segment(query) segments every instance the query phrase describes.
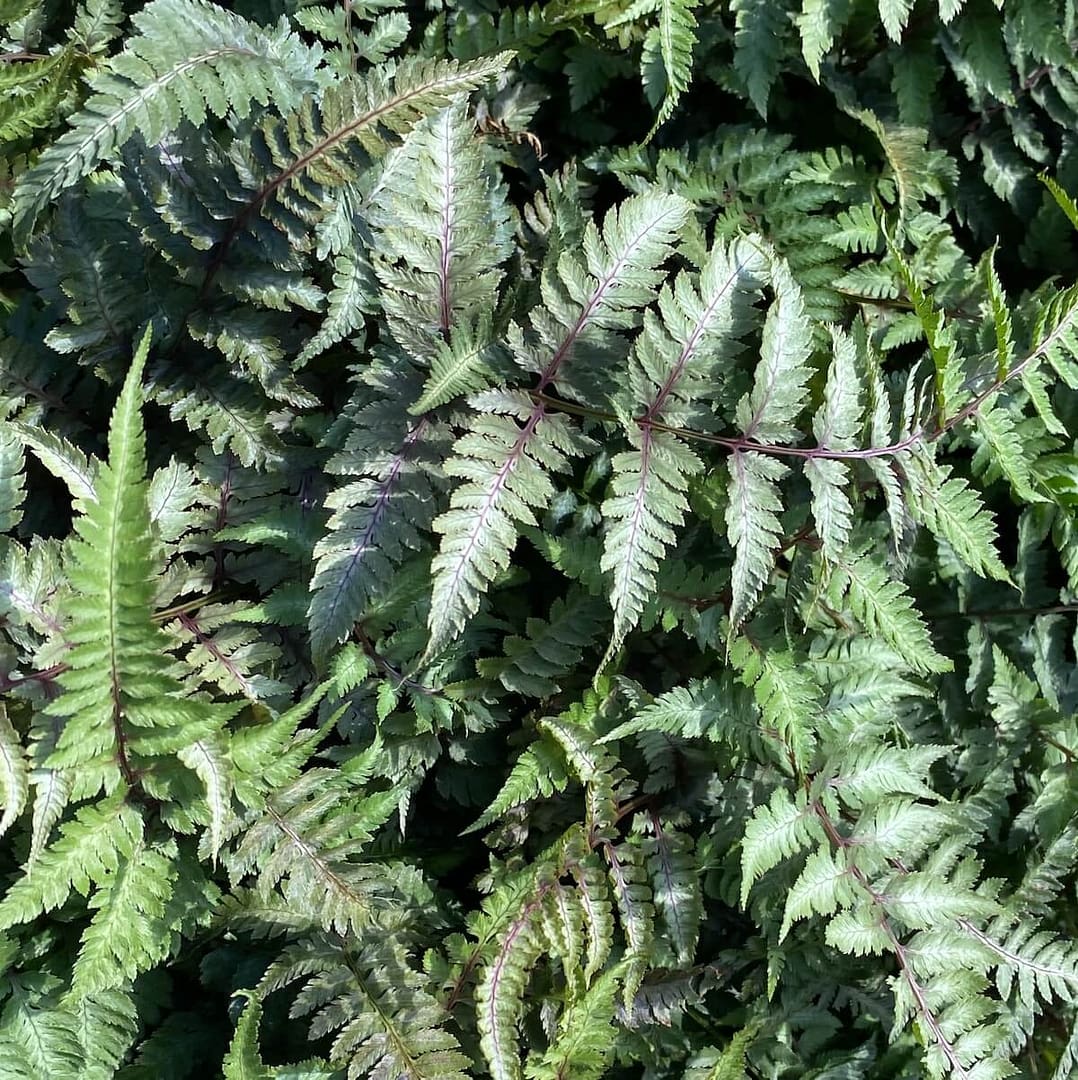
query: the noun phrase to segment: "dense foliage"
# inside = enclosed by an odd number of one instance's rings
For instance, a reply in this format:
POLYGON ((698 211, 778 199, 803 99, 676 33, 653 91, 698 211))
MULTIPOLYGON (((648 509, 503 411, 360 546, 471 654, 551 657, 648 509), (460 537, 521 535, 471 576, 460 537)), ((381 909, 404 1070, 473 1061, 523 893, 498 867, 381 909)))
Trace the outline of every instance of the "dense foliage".
POLYGON ((484 0, 241 0, 229 9, 202 0, 0 0, 0 1078, 36 1079, 435 1080, 1042 1078, 1077 1076, 1078 667, 1078 286, 1078 5, 1066 0, 559 0, 516 9, 484 0))

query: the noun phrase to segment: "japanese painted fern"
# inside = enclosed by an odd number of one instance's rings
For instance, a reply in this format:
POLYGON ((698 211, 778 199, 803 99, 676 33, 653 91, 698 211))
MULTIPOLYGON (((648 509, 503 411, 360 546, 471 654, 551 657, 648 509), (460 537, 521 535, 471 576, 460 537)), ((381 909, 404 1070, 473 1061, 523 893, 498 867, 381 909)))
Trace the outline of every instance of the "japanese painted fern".
POLYGON ((1074 138, 1076 12, 1067 0, 979 3, 564 2, 516 9, 469 0, 419 5, 87 0, 72 10, 0 0, 0 141, 0 459, 0 1076, 51 1079, 499 1080, 1071 1077, 1078 1061, 1078 950, 1075 946, 1078 525, 1078 308, 1074 138))

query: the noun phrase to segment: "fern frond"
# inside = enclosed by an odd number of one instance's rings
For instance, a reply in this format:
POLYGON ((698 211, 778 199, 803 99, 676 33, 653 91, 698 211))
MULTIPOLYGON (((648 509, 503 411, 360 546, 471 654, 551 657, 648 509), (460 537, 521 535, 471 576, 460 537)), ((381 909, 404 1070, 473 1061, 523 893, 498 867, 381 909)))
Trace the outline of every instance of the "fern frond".
POLYGON ((386 878, 379 867, 352 860, 371 840, 374 832, 397 809, 400 794, 392 790, 362 801, 350 793, 347 781, 331 769, 311 769, 267 800, 264 813, 251 821, 234 850, 221 858, 235 883, 252 874, 257 877, 259 894, 267 899, 279 889, 287 904, 304 905, 313 922, 343 934, 364 926, 370 919, 373 900, 385 890, 386 878))
POLYGON ((256 994, 246 993, 247 1002, 236 1025, 228 1051, 223 1063, 224 1080, 272 1080, 274 1072, 262 1063, 258 1044, 262 1015, 262 1005, 256 994))
POLYGON ((790 26, 786 11, 769 0, 732 0, 731 10, 736 12, 734 42, 734 68, 745 86, 749 99, 761 117, 766 118, 771 90, 780 73, 786 44, 784 40, 790 26))
POLYGON ((644 841, 644 849, 652 885, 652 902, 666 930, 660 940, 671 947, 678 966, 688 966, 693 962, 704 910, 704 904, 696 863, 689 850, 690 842, 684 834, 664 826, 655 818, 652 823, 654 833, 644 841))
MULTIPOLYGON (((860 383, 855 343, 839 329, 832 328, 833 355, 824 392, 824 399, 813 420, 813 431, 819 447, 837 451, 851 450, 862 427, 860 383)), ((811 457, 805 463, 805 473, 812 491, 812 512, 825 557, 835 559, 848 543, 853 524, 853 507, 846 490, 851 480, 849 465, 835 458, 811 457)))
POLYGON ((854 616, 868 633, 881 637, 915 671, 927 673, 952 670, 952 662, 938 653, 932 643, 931 638, 902 583, 889 577, 886 569, 865 546, 855 543, 834 566, 828 586, 828 600, 834 608, 841 609, 844 596, 854 616))
POLYGON ((717 375, 717 361, 729 362, 743 347, 741 337, 749 327, 751 307, 765 279, 767 264, 758 242, 750 238, 714 247, 696 283, 683 273, 659 296, 659 316, 646 312, 643 330, 636 343, 629 373, 633 397, 646 411, 630 423, 628 435, 635 449, 614 456, 611 494, 602 506, 607 526, 601 568, 613 574, 611 601, 614 612, 614 630, 606 656, 611 657, 636 623, 655 586, 658 568, 685 517, 687 479, 703 466, 698 457, 678 437, 650 426, 656 421, 670 426, 693 427, 708 423, 701 405, 717 375))
POLYGON ((150 343, 146 334, 128 374, 109 429, 109 460, 98 468, 94 501, 81 502, 67 569, 74 589, 66 671, 58 679, 66 692, 49 706, 49 714, 64 724, 47 764, 53 768, 78 770, 80 789, 87 794, 121 783, 129 788, 140 781, 139 770, 153 759, 172 754, 221 728, 238 710, 238 706, 219 706, 186 697, 167 657, 168 638, 152 619, 155 538, 150 521, 140 381, 150 343))
POLYGON ((0 433, 0 535, 14 530, 22 518, 21 507, 25 493, 24 463, 22 447, 15 431, 10 429, 10 425, 5 425, 6 429, 0 433))
POLYGON ((302 979, 305 983, 292 1006, 292 1016, 310 1016, 312 1037, 334 1034, 329 1061, 346 1066, 350 1076, 390 1076, 404 1080, 466 1080, 467 1057, 461 1052, 456 1038, 446 1030, 447 1013, 424 989, 422 977, 409 964, 406 952, 389 928, 373 929, 371 936, 379 940, 350 940, 328 935, 309 936, 286 948, 264 975, 258 991, 266 996, 302 979))
MULTIPOLYGON (((445 472, 466 482, 454 490, 449 511, 434 522, 443 540, 432 565, 433 582, 428 657, 440 651, 477 611, 483 592, 508 563, 520 524, 535 525, 534 510, 550 499, 555 491, 548 475, 567 470, 569 458, 590 445, 560 416, 522 392, 494 390, 474 396, 471 403, 480 413, 471 431, 460 439, 445 472)), ((573 394, 575 379, 594 379, 594 366, 618 329, 632 325, 634 309, 651 299, 660 276, 655 268, 669 255, 689 207, 678 197, 656 194, 631 198, 607 215, 601 236, 592 224, 584 239, 584 262, 566 252, 545 272, 544 306, 532 312, 530 338, 518 326, 511 329, 510 342, 517 364, 538 375, 537 392, 542 393, 554 382, 573 394)))
POLYGON ((527 1080, 557 1080, 570 1076, 584 1080, 597 1080, 604 1072, 614 1044, 614 1001, 618 986, 619 971, 615 969, 603 973, 581 996, 569 1003, 559 1018, 557 1032, 540 1060, 529 1060, 526 1071, 527 1080))
POLYGON ((783 787, 774 791, 768 804, 757 806, 746 827, 741 846, 741 887, 740 904, 744 907, 754 883, 765 873, 815 842, 824 840, 823 828, 803 794, 799 792, 794 800, 783 787))
POLYGON ((1014 362, 1015 348, 1011 315, 1006 296, 994 265, 995 247, 984 256, 982 267, 989 312, 991 317, 996 339, 996 361, 997 379, 1004 380, 1009 374, 1014 362))
POLYGON ((692 78, 693 52, 697 43, 695 10, 699 0, 647 0, 648 5, 657 8, 658 23, 645 37, 642 60, 645 90, 653 105, 658 105, 658 111, 650 133, 644 141, 648 141, 653 133, 672 116, 681 97, 689 88, 692 78), (654 80, 653 70, 655 57, 661 61, 662 81, 654 80))
POLYGON ((534 743, 521 754, 494 801, 474 823, 466 829, 465 834, 485 828, 505 815, 507 811, 542 797, 548 798, 557 792, 564 791, 568 785, 570 777, 561 748, 544 739, 534 743))
POLYGON ((86 1055, 78 1034, 76 1018, 70 1011, 57 1008, 54 1004, 28 989, 19 989, 6 1001, 0 1017, 0 1067, 10 1076, 28 1080, 51 1080, 56 1077, 79 1076, 86 1064, 86 1055))
POLYGON ((317 56, 282 24, 270 32, 203 0, 154 0, 131 19, 138 33, 129 38, 124 50, 108 61, 91 80, 91 93, 82 110, 72 118, 70 130, 45 150, 32 169, 21 175, 14 197, 16 236, 26 241, 42 211, 64 190, 86 175, 139 131, 152 145, 185 119, 201 125, 209 114, 222 116, 230 109, 243 118, 255 103, 264 106, 271 102, 286 110, 315 85, 317 56))
POLYGON ((381 305, 397 342, 418 357, 425 357, 433 341, 448 339, 463 319, 470 321, 493 310, 501 275, 500 266, 510 252, 511 226, 505 191, 485 165, 482 151, 462 105, 451 105, 418 124, 384 173, 374 214, 378 256, 375 265, 382 287, 381 305))
POLYGON ((3 814, 0 818, 0 836, 7 832, 21 815, 27 803, 29 794, 29 765, 20 739, 8 716, 5 706, 0 701, 0 793, 3 799, 3 814))
POLYGON ((549 698, 561 689, 555 680, 570 673, 580 661, 584 650, 598 635, 604 623, 606 610, 603 602, 581 589, 573 589, 566 597, 555 600, 550 609, 549 619, 529 618, 526 624, 526 636, 509 636, 502 642, 503 656, 482 659, 477 662, 479 673, 487 678, 497 678, 506 689, 532 698, 549 698))
POLYGON ((964 373, 954 328, 925 291, 918 276, 892 239, 885 233, 891 258, 898 269, 900 278, 910 299, 928 345, 930 357, 933 365, 936 405, 941 423, 957 413, 962 404, 964 373))
POLYGON ((12 421, 9 429, 52 474, 62 480, 75 500, 93 501, 97 474, 97 462, 88 459, 82 451, 66 439, 49 431, 12 421))
POLYGON ((844 0, 802 0, 801 11, 796 20, 801 39, 802 51, 806 63, 815 81, 820 82, 820 62, 829 52, 849 16, 849 9, 844 0))
POLYGON ((361 328, 364 315, 374 312, 377 289, 375 277, 365 253, 359 247, 352 247, 334 257, 333 288, 327 295, 327 314, 319 330, 306 344, 297 357, 297 363, 303 364, 314 358, 361 328))
POLYGON ((221 893, 207 883, 193 859, 180 859, 175 839, 151 843, 140 837, 117 870, 90 897, 88 907, 95 912, 82 937, 78 959, 74 965, 69 1000, 77 1001, 86 996, 122 987, 168 958, 180 930, 207 921, 221 893))
POLYGON ((769 279, 775 296, 765 321, 760 355, 751 392, 745 395, 737 406, 736 421, 745 437, 768 443, 785 444, 791 442, 799 435, 794 423, 806 404, 811 370, 807 363, 811 348, 810 324, 805 314, 802 291, 785 260, 773 254, 769 260, 769 279))
POLYGON ((950 476, 950 466, 937 464, 924 453, 914 456, 908 475, 913 479, 911 509, 932 533, 949 544, 963 563, 982 576, 1009 582, 1010 576, 1000 560, 995 547, 997 540, 994 520, 974 489, 963 478, 950 476))
POLYGON ((616 845, 610 844, 604 846, 603 850, 609 869, 609 875, 616 909, 628 947, 625 956, 627 962, 623 998, 626 1009, 630 1008, 652 959, 651 955, 655 936, 655 910, 642 849, 635 844, 627 842, 616 845))
MULTIPOLYGON (((371 399, 357 409, 346 444, 328 463, 329 472, 349 479, 326 498, 326 507, 332 511, 327 533, 315 547, 316 564, 309 615, 314 655, 324 657, 328 649, 345 639, 370 604, 390 586, 396 569, 408 554, 423 547, 423 534, 434 518, 442 455, 450 434, 446 427, 429 417, 403 418, 397 394, 411 395, 418 381, 414 372, 399 364, 378 366, 364 376, 371 399)), ((358 401, 364 401, 364 389, 361 385, 358 401)))
POLYGON ((29 921, 41 913, 54 910, 63 904, 74 890, 87 896, 93 887, 104 887, 141 840, 144 823, 136 810, 113 798, 101 803, 81 808, 73 819, 62 826, 60 838, 41 853, 34 866, 32 874, 19 878, 0 902, 0 930, 29 921))
POLYGON ((755 452, 734 451, 730 456, 727 465, 730 477, 729 501, 725 517, 729 542, 735 551, 731 579, 732 598, 729 613, 731 634, 735 634, 749 614, 770 580, 778 547, 783 534, 778 515, 783 510, 778 483, 790 471, 783 463, 755 452))
POLYGON ((286 120, 267 119, 258 130, 253 151, 266 172, 237 207, 211 273, 219 273, 230 246, 244 228, 258 229, 256 215, 270 219, 293 243, 309 248, 312 239, 302 224, 315 224, 325 213, 330 193, 354 177, 376 156, 385 154, 393 140, 457 97, 478 88, 506 67, 512 56, 503 53, 467 63, 432 60, 412 55, 395 66, 376 67, 364 79, 349 79, 330 84, 319 102, 310 96, 286 120))
POLYGON ((809 673, 805 671, 792 651, 776 649, 766 650, 760 648, 747 636, 732 642, 730 649, 730 663, 740 671, 740 679, 744 685, 751 688, 764 724, 764 733, 780 740, 795 763, 802 766, 807 764, 816 741, 813 720, 819 704, 819 689, 809 673))

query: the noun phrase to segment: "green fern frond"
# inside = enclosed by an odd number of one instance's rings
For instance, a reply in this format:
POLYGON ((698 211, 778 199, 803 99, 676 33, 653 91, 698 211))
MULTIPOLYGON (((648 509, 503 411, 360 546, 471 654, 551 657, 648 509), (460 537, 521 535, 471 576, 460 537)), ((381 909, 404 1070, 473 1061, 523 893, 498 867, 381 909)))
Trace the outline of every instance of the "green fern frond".
POLYGON ((268 995, 300 980, 307 984, 298 992, 291 1015, 310 1018, 313 1035, 334 1034, 329 1061, 346 1067, 350 1076, 379 1075, 407 1080, 466 1080, 467 1057, 460 1051, 457 1039, 446 1029, 447 1013, 423 987, 423 980, 408 961, 406 951, 389 928, 372 929, 372 940, 349 940, 327 935, 314 935, 287 947, 267 971, 259 986, 259 994, 268 995))
POLYGON ((802 51, 806 63, 815 80, 820 82, 820 65, 822 60, 831 50, 836 38, 841 32, 849 15, 849 6, 846 0, 802 0, 801 11, 796 20, 801 39, 802 51))
POLYGON ((774 791, 768 804, 757 806, 746 827, 741 846, 741 887, 740 904, 744 907, 754 884, 765 873, 813 843, 823 840, 824 834, 822 826, 802 793, 792 800, 785 789, 779 788, 774 791))
POLYGON ((465 833, 476 831, 487 827, 502 817, 509 810, 540 798, 549 798, 557 792, 564 791, 568 785, 570 778, 563 753, 559 747, 544 739, 534 743, 525 750, 518 759, 494 801, 474 823, 466 829, 465 833))
POLYGON ((247 1001, 236 1025, 228 1052, 223 1062, 224 1080, 271 1080, 276 1071, 267 1067, 262 1062, 258 1044, 262 1015, 262 1005, 257 995, 246 993, 247 1001))
POLYGON ((949 466, 940 466, 923 453, 915 456, 909 475, 914 479, 911 507, 917 517, 936 536, 946 541, 965 564, 980 575, 1006 581, 1011 580, 996 551, 996 528, 991 514, 983 505, 976 491, 963 478, 951 476, 949 466))
POLYGON ((22 517, 22 503, 25 495, 24 458, 22 446, 14 431, 8 426, 0 435, 0 534, 11 532, 19 523, 22 517))
POLYGON ((0 792, 3 798, 3 814, 0 818, 0 836, 7 832, 23 813, 29 797, 29 764, 19 736, 12 724, 4 705, 0 702, 0 792))
POLYGON ((145 838, 136 838, 133 848, 106 882, 101 882, 87 905, 95 912, 82 937, 79 956, 73 968, 70 1001, 129 985, 136 977, 163 962, 170 955, 179 932, 208 922, 221 893, 207 882, 194 859, 180 857, 175 839, 149 843, 145 838))
POLYGON ((1008 377, 1014 362, 1015 350, 1011 315, 1006 296, 994 266, 995 248, 984 256, 982 267, 989 312, 991 316, 996 340, 996 362, 997 378, 1002 380, 1008 377))
POLYGON ((928 673, 952 670, 952 662, 938 653, 903 584, 890 578, 885 567, 873 556, 868 548, 855 542, 847 552, 833 567, 828 585, 828 601, 832 607, 842 610, 844 597, 853 615, 868 633, 880 637, 915 671, 928 673))
MULTIPOLYGON (((650 133, 645 141, 672 116, 682 95, 688 91, 692 79, 693 53, 697 43, 695 10, 699 0, 643 0, 646 5, 657 10, 657 25, 645 37, 642 60, 645 90, 653 105, 658 104, 658 111, 650 133), (652 74, 655 58, 660 59, 663 78, 661 84, 652 74)), ((643 6, 639 2, 626 15, 643 6)))
POLYGON ((33 873, 17 880, 0 902, 0 930, 31 921, 38 914, 54 910, 63 904, 74 890, 86 896, 93 887, 107 887, 110 878, 130 855, 142 838, 143 822, 137 811, 115 798, 82 808, 73 819, 62 826, 60 838, 44 850, 34 864, 33 873))
POLYGON ((369 921, 375 900, 387 887, 382 869, 353 860, 371 840, 374 833, 397 808, 401 796, 393 790, 358 802, 339 772, 312 768, 268 799, 263 813, 252 819, 235 849, 221 857, 236 883, 252 873, 257 877, 259 894, 267 899, 279 890, 286 903, 306 906, 312 922, 341 933, 357 930, 369 921))
POLYGON ((941 424, 957 413, 962 404, 964 372, 953 327, 925 291, 917 275, 889 235, 887 239, 890 254, 909 297, 927 342, 933 367, 937 411, 941 424))
POLYGON ((307 343, 297 357, 297 362, 302 364, 314 358, 361 328, 364 316, 374 311, 377 288, 373 272, 364 252, 356 246, 334 257, 333 287, 327 295, 327 314, 317 333, 307 343))
POLYGON ((141 419, 141 377, 150 344, 146 334, 128 374, 109 429, 109 460, 98 468, 93 501, 81 501, 67 568, 74 590, 66 671, 58 678, 66 693, 49 706, 50 715, 62 722, 62 730, 47 763, 50 767, 77 771, 81 791, 88 795, 121 784, 129 788, 143 781, 141 769, 220 729, 238 710, 238 706, 215 705, 188 697, 171 671, 167 636, 152 620, 155 540, 150 520, 145 459, 145 435, 141 419))
POLYGON ((785 50, 785 41, 790 25, 786 12, 770 0, 732 0, 731 10, 736 12, 734 42, 734 68, 745 86, 749 99, 761 117, 766 118, 771 91, 780 73, 785 50))
POLYGON ((529 618, 526 624, 526 636, 509 636, 502 642, 503 656, 480 659, 476 667, 484 677, 499 680, 506 689, 533 698, 551 698, 560 688, 557 679, 566 675, 580 662, 583 652, 598 636, 605 622, 606 609, 601 600, 580 589, 574 589, 563 599, 555 600, 550 610, 549 619, 529 618))
POLYGON ((570 1076, 584 1080, 597 1080, 604 1072, 614 1044, 614 1000, 618 989, 619 971, 613 969, 604 973, 579 997, 569 1003, 559 1018, 557 1032, 541 1059, 528 1061, 525 1075, 530 1080, 557 1080, 570 1076))
POLYGON ((802 766, 807 764, 815 744, 813 716, 817 710, 820 696, 818 687, 791 650, 762 650, 747 635, 731 643, 730 662, 739 671, 741 683, 751 688, 764 724, 764 733, 780 740, 795 763, 802 766))

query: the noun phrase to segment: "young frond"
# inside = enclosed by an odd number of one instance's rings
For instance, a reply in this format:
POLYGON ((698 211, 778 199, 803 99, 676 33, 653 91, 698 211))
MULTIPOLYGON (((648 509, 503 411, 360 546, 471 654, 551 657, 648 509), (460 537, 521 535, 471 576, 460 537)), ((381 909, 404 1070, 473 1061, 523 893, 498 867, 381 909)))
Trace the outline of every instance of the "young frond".
POLYGON ((64 903, 73 891, 87 896, 93 887, 104 887, 141 841, 143 822, 137 811, 114 798, 106 802, 80 809, 74 818, 61 827, 61 836, 39 856, 33 867, 33 872, 18 879, 0 902, 0 930, 31 921, 38 914, 54 910, 64 903))
POLYGON ((71 621, 65 633, 71 645, 59 682, 66 692, 49 706, 49 714, 63 725, 47 764, 52 768, 78 770, 80 790, 88 794, 122 784, 128 788, 142 782, 141 770, 154 759, 173 754, 218 730, 238 711, 238 706, 216 705, 187 696, 171 670, 168 638, 152 619, 156 543, 150 516, 140 381, 150 343, 146 334, 128 374, 109 429, 109 459, 97 471, 93 500, 81 500, 67 567, 74 594, 70 602, 71 621))

